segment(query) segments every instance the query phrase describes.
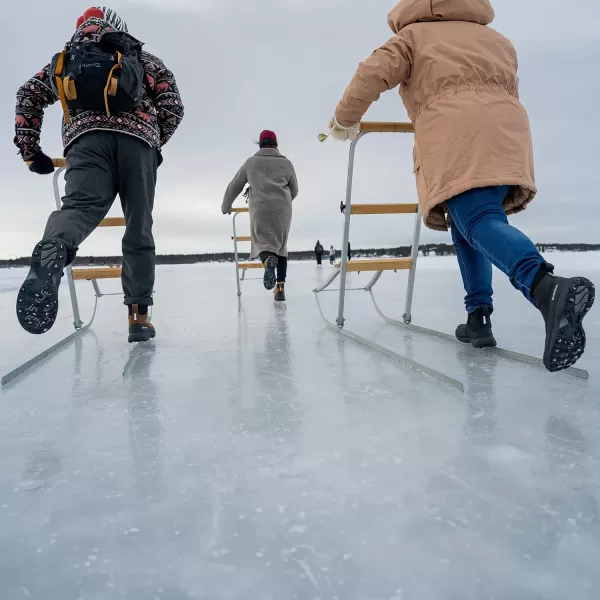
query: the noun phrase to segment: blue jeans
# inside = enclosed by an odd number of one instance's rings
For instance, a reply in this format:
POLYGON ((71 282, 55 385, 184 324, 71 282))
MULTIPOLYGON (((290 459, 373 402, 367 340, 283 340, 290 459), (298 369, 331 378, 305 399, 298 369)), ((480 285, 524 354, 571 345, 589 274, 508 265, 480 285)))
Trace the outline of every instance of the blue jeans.
POLYGON ((509 186, 497 186, 470 190, 453 198, 446 203, 452 219, 451 230, 466 294, 465 301, 467 312, 471 314, 477 307, 493 305, 492 264, 507 275, 514 287, 521 291, 528 300, 533 303, 532 288, 537 273, 546 263, 530 239, 509 223, 503 208, 503 202, 509 191, 509 186))

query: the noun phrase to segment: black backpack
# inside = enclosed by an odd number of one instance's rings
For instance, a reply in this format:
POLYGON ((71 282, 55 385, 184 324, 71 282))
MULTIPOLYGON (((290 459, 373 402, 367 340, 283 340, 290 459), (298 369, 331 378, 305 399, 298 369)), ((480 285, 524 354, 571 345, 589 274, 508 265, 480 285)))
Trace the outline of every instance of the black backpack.
POLYGON ((109 116, 120 113, 133 112, 139 105, 144 92, 144 69, 141 61, 142 43, 126 32, 108 31, 103 34, 98 42, 69 42, 63 51, 53 58, 51 70, 53 86, 61 101, 66 124, 70 123, 72 115, 78 111, 93 111, 102 112, 109 116))

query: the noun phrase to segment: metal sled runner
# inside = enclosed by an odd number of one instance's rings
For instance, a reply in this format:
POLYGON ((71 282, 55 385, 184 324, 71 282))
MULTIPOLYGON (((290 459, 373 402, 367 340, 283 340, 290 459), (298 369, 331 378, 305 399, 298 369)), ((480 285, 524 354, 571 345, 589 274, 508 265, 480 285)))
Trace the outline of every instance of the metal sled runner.
MULTIPOLYGON (((251 236, 237 236, 236 220, 240 213, 249 213, 249 208, 233 208, 231 212, 233 213, 233 234, 232 238, 234 245, 234 256, 236 272, 237 295, 241 298, 241 282, 246 279, 247 270, 252 269, 260 269, 264 268, 262 262, 240 262, 239 257, 238 242, 251 242, 251 236), (240 270, 242 274, 240 278, 240 270)), ((260 278, 251 278, 255 280, 260 278)))
MULTIPOLYGON (((47 358, 53 355, 86 332, 92 325, 97 312, 98 299, 104 296, 122 295, 120 293, 102 294, 97 280, 121 278, 122 268, 109 266, 99 267, 74 268, 67 266, 65 271, 72 306, 75 331, 65 338, 5 375, 0 380, 1 385, 7 384, 37 365, 47 358), (75 282, 79 280, 86 280, 91 281, 95 295, 93 311, 89 321, 85 325, 81 318, 75 282)), ((56 170, 53 177, 53 187, 57 211, 61 209, 62 205, 59 187, 59 177, 66 170, 66 159, 52 159, 56 170)), ((125 217, 113 217, 104 219, 98 227, 125 227, 125 217)))
MULTIPOLYGON (((344 216, 344 225, 341 262, 336 265, 336 272, 320 287, 314 290, 319 310, 329 326, 338 330, 339 333, 393 359, 407 367, 451 387, 463 391, 463 384, 443 374, 344 329, 345 323, 344 315, 346 291, 365 291, 369 293, 377 312, 385 322, 394 326, 430 336, 459 345, 461 352, 471 354, 488 352, 510 359, 544 368, 543 361, 535 357, 500 348, 492 348, 477 350, 458 341, 454 336, 412 324, 412 305, 418 257, 422 216, 418 204, 352 204, 352 192, 355 156, 357 143, 368 133, 415 133, 412 124, 408 123, 362 122, 359 134, 352 143, 350 149, 346 197, 346 203, 341 205, 344 216), (402 258, 348 261, 348 247, 351 219, 352 215, 415 214, 415 219, 410 257, 402 258), (385 271, 398 271, 409 270, 404 314, 401 321, 390 318, 383 313, 375 300, 373 289, 385 271), (327 320, 321 307, 318 294, 327 291, 335 291, 328 289, 339 276, 340 280, 339 297, 338 312, 335 324, 327 320), (351 272, 375 272, 374 276, 364 288, 347 289, 347 275, 351 272)), ((588 372, 574 367, 562 372, 581 379, 588 379, 588 372)))

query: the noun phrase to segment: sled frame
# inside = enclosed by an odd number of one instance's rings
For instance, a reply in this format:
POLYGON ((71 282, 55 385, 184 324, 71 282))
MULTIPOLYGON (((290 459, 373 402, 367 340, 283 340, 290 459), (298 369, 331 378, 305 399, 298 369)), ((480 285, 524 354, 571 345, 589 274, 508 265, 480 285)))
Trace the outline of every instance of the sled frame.
POLYGON ((464 389, 463 383, 455 379, 347 330, 345 326, 345 300, 347 291, 370 291, 377 283, 385 271, 409 270, 408 283, 403 320, 410 323, 419 246, 422 216, 418 204, 352 204, 352 192, 356 149, 357 145, 366 134, 374 132, 393 132, 404 133, 413 131, 411 124, 393 123, 362 123, 359 134, 350 145, 346 193, 346 202, 340 206, 344 216, 344 220, 341 261, 336 265, 336 270, 322 286, 313 290, 319 311, 328 327, 342 335, 372 350, 388 357, 409 369, 462 393, 464 389), (352 215, 372 215, 375 214, 415 214, 410 258, 362 260, 356 259, 350 263, 348 259, 348 246, 352 215), (338 310, 335 323, 326 318, 318 296, 325 291, 339 291, 338 310), (347 277, 349 272, 374 272, 374 276, 364 288, 347 288, 347 277), (331 285, 339 278, 339 288, 331 290, 331 285))
POLYGON ((236 273, 237 296, 240 298, 242 294, 241 289, 241 281, 262 280, 262 278, 246 278, 247 271, 253 269, 262 269, 263 267, 262 263, 258 262, 240 262, 239 255, 239 250, 238 243, 251 242, 251 236, 238 236, 237 233, 236 221, 238 216, 243 213, 249 213, 249 208, 232 208, 233 218, 232 220, 233 232, 232 238, 234 246, 234 258, 236 273))
MULTIPOLYGON (((475 349, 470 345, 459 342, 456 337, 446 333, 412 324, 412 307, 418 257, 422 215, 418 207, 415 220, 412 241, 410 264, 406 267, 409 271, 404 313, 401 321, 387 316, 378 306, 373 290, 385 270, 398 270, 385 267, 377 271, 371 281, 364 288, 347 288, 346 284, 348 271, 360 272, 360 261, 352 262, 349 269, 348 249, 351 215, 387 214, 406 214, 411 212, 410 205, 372 204, 352 205, 352 189, 356 147, 361 138, 368 133, 414 133, 411 123, 396 123, 362 122, 359 134, 351 144, 349 161, 346 198, 346 204, 341 206, 345 217, 342 247, 342 258, 339 267, 324 285, 314 290, 318 303, 318 294, 327 291, 339 291, 338 314, 335 324, 341 333, 345 324, 345 295, 347 291, 367 291, 378 314, 386 323, 402 329, 425 335, 457 345, 462 353, 481 356, 487 353, 545 369, 542 359, 536 357, 499 347, 493 348, 475 349), (340 287, 336 290, 330 289, 331 284, 340 276, 340 287)), ((584 380, 590 379, 588 371, 574 367, 562 371, 562 374, 584 380)), ((365 261, 371 264, 369 270, 373 270, 373 264, 377 261, 365 261)))
MULTIPOLYGON (((99 299, 105 296, 113 296, 122 295, 122 293, 112 293, 108 294, 102 293, 98 284, 98 279, 104 279, 121 278, 122 267, 98 267, 73 269, 70 264, 65 270, 73 314, 73 324, 75 331, 55 344, 9 372, 0 379, 0 385, 4 386, 15 380, 54 355, 87 332, 91 328, 96 315, 99 299), (85 323, 81 319, 75 280, 87 280, 91 281, 95 296, 93 312, 89 322, 85 323)), ((53 187, 56 209, 61 211, 62 203, 59 186, 60 175, 67 169, 66 159, 53 159, 53 163, 56 169, 53 178, 53 187)), ((118 227, 125 226, 125 217, 111 217, 103 220, 98 227, 118 227)))

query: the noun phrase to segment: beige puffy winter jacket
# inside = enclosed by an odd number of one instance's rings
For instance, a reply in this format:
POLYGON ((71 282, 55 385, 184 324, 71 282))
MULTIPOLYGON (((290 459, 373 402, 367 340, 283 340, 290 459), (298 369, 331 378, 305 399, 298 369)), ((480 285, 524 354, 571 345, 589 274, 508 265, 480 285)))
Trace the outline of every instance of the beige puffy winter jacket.
POLYGON ((528 115, 519 100, 516 52, 511 43, 488 25, 493 21, 494 12, 489 0, 403 0, 390 13, 388 21, 395 35, 362 63, 337 108, 336 117, 341 125, 350 126, 359 122, 371 104, 385 91, 400 85, 400 94, 415 129, 414 167, 419 199, 427 227, 439 230, 447 230, 444 202, 472 188, 500 185, 513 186, 504 204, 507 214, 523 211, 536 194, 532 145, 528 115))

